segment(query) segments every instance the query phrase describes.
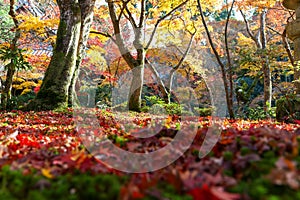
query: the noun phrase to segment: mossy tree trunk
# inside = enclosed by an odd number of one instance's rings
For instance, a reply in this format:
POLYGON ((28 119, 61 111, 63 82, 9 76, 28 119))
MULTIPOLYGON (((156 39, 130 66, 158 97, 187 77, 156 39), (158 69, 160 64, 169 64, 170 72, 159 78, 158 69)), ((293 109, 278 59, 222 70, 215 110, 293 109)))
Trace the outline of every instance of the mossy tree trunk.
POLYGON ((2 92, 1 101, 1 106, 3 110, 7 109, 7 105, 9 101, 11 98, 11 92, 12 88, 13 78, 14 75, 16 70, 15 71, 15 67, 13 63, 13 61, 6 66, 7 68, 6 79, 4 84, 4 88, 2 92))
POLYGON ((60 10, 60 21, 58 29, 55 49, 54 49, 52 58, 45 74, 41 88, 35 99, 28 104, 27 109, 34 110, 50 110, 73 105, 74 101, 73 100, 75 95, 74 90, 76 81, 78 74, 83 48, 86 43, 88 32, 87 20, 85 18, 89 18, 92 14, 95 1, 93 0, 56 0, 60 10), (85 9, 87 5, 90 9, 85 9))

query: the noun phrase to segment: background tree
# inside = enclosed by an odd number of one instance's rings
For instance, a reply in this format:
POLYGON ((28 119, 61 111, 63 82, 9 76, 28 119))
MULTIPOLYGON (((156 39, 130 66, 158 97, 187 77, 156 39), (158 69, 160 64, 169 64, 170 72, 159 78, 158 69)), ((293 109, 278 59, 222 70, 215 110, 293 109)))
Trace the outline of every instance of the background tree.
POLYGON ((1 96, 1 105, 2 109, 6 109, 8 103, 11 98, 11 94, 13 78, 16 71, 16 70, 21 69, 25 69, 29 67, 29 63, 25 61, 24 56, 23 58, 22 50, 18 48, 18 41, 20 37, 19 22, 17 18, 17 14, 15 10, 15 2, 14 0, 10 0, 9 3, 9 13, 8 13, 11 18, 13 22, 13 26, 10 31, 14 32, 14 34, 13 38, 6 44, 8 45, 3 45, 0 50, 0 59, 4 61, 8 61, 8 64, 5 65, 6 75, 6 76, 1 96))
POLYGON ((197 0, 199 10, 202 22, 205 28, 205 31, 207 35, 209 43, 216 58, 221 70, 224 87, 225 88, 226 100, 228 110, 230 118, 232 119, 234 118, 233 97, 233 80, 232 78, 233 72, 230 55, 228 44, 228 30, 229 20, 232 13, 233 8, 235 1, 232 1, 231 5, 228 11, 227 12, 226 22, 224 31, 225 41, 225 47, 227 59, 227 66, 223 64, 222 60, 221 62, 221 57, 218 51, 217 50, 210 33, 208 27, 204 14, 204 12, 202 8, 202 4, 200 0, 197 0))
POLYGON ((160 79, 158 73, 155 68, 145 56, 149 48, 151 48, 151 44, 158 33, 160 28, 164 25, 166 25, 175 18, 179 18, 175 12, 180 10, 183 11, 187 9, 184 7, 188 1, 175 1, 172 5, 165 1, 143 1, 123 1, 117 2, 107 1, 107 11, 112 23, 112 27, 113 31, 107 30, 107 32, 100 30, 99 34, 109 37, 114 41, 118 48, 122 57, 133 72, 133 78, 130 89, 129 94, 128 106, 130 110, 140 111, 141 107, 141 97, 145 64, 147 64, 155 75, 166 100, 167 102, 169 95, 165 85, 160 79), (129 27, 134 38, 131 44, 130 44, 124 39, 125 31, 121 24, 125 25, 125 27, 129 27), (148 41, 143 40, 145 35, 148 41), (130 47, 134 49, 134 53, 130 48, 130 47))

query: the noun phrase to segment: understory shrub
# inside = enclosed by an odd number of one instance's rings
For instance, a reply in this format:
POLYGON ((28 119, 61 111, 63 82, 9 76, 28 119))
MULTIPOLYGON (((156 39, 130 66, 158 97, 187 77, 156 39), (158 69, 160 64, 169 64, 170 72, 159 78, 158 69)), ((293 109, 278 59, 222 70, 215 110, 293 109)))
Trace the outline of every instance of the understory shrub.
POLYGON ((276 102, 276 118, 278 121, 282 121, 291 122, 296 119, 297 120, 299 120, 300 118, 300 97, 297 96, 293 94, 289 94, 282 97, 276 102))
POLYGON ((153 114, 161 114, 163 113, 181 115, 183 112, 183 107, 177 103, 173 102, 169 103, 169 104, 160 98, 156 96, 145 96, 145 100, 144 104, 146 104, 142 107, 142 111, 145 112, 149 112, 153 114))
POLYGON ((7 110, 12 110, 21 109, 31 100, 35 98, 36 94, 32 91, 30 91, 25 94, 17 96, 12 96, 12 97, 8 102, 7 106, 7 110))

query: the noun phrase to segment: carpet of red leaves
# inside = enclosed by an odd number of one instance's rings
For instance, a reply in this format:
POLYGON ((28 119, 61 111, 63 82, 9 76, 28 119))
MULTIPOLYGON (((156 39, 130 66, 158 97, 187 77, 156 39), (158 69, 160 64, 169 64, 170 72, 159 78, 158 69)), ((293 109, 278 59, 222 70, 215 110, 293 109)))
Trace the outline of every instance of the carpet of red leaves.
MULTIPOLYGON (((273 185, 285 185, 294 190, 300 189, 300 178, 298 158, 300 125, 280 123, 269 120, 261 121, 229 120, 224 120, 222 127, 222 134, 211 153, 200 160, 197 154, 210 123, 211 118, 200 118, 200 127, 193 143, 188 151, 175 162, 163 169, 150 173, 130 174, 130 179, 120 192, 123 199, 138 199, 150 195, 154 197, 160 194, 154 189, 148 190, 162 181, 172 185, 180 193, 189 194, 196 200, 208 199, 213 200, 247 199, 245 194, 236 194, 228 192, 228 188, 236 186, 246 176, 247 170, 259 170, 252 163, 265 159, 264 154, 272 151, 276 159, 274 166, 264 178, 269 180, 273 185), (223 172, 231 171, 230 175, 223 172)), ((29 174, 33 168, 40 174, 47 178, 52 179, 65 173, 71 173, 76 170, 82 172, 114 174, 122 176, 129 174, 112 169, 88 153, 82 144, 75 127, 71 109, 69 113, 45 112, 26 112, 16 111, 1 113, 0 118, 0 166, 9 165, 12 170, 21 170, 24 175, 29 174)), ((119 126, 112 118, 100 115, 101 126, 105 128, 106 132, 122 135, 115 127, 119 126)), ((133 144, 138 142, 127 135, 127 139, 122 148, 140 151, 142 149, 153 148, 153 143, 133 144)), ((145 124, 152 119, 148 117, 141 119, 133 118, 126 119, 136 124, 145 124)), ((169 136, 164 135, 164 139, 169 136)))

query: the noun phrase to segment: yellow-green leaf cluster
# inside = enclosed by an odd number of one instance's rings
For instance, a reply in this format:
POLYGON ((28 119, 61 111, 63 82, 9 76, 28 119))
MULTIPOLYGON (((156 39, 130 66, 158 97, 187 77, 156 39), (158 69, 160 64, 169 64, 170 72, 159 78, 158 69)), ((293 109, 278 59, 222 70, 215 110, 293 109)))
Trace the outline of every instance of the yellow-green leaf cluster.
POLYGON ((40 34, 42 34, 46 32, 46 28, 55 28, 58 26, 59 20, 58 18, 52 19, 46 19, 44 20, 34 16, 30 15, 18 15, 18 17, 17 17, 19 21, 22 21, 20 25, 19 24, 19 29, 24 31, 27 32, 34 30, 35 31, 40 34))

